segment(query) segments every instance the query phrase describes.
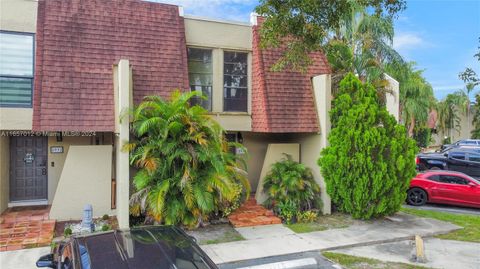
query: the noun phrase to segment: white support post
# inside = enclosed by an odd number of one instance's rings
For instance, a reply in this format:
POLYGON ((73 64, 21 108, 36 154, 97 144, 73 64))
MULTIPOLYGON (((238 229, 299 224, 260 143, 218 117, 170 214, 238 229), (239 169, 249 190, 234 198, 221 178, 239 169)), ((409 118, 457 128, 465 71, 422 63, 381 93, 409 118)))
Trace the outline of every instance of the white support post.
POLYGON ((118 74, 117 78, 118 92, 117 94, 118 98, 118 113, 120 116, 116 118, 117 123, 116 150, 116 193, 117 199, 116 203, 118 224, 120 229, 124 229, 129 228, 129 200, 130 196, 129 191, 130 186, 129 163, 129 152, 123 152, 121 149, 124 144, 129 142, 129 116, 124 114, 130 109, 131 99, 131 74, 129 60, 121 59, 118 64, 118 74))

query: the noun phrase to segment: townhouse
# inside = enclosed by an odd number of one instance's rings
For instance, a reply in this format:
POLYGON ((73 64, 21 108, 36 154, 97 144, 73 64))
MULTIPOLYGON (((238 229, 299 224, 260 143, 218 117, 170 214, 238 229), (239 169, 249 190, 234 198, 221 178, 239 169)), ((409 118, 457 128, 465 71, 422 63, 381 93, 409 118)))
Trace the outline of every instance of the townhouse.
MULTIPOLYGON (((60 220, 80 219, 84 204, 93 204, 95 217, 105 214, 117 215, 120 227, 128 227, 128 201, 134 170, 129 166, 128 154, 120 150, 122 145, 130 139, 129 122, 121 115, 148 95, 158 95, 167 98, 174 89, 200 91, 207 96, 207 100, 195 100, 198 104, 206 108, 227 132, 227 138, 243 144, 248 150, 248 177, 258 200, 262 202, 261 181, 271 165, 286 153, 310 167, 322 189, 323 213, 330 213, 330 202, 316 161, 322 148, 326 146, 330 125, 328 115, 331 101, 330 86, 330 69, 326 59, 321 53, 312 54, 314 62, 306 73, 291 71, 272 72, 270 67, 280 57, 282 49, 261 49, 259 31, 262 19, 253 14, 250 23, 242 23, 188 16, 180 6, 136 0, 2 0, 0 13, 0 212, 9 207, 29 205, 51 205, 49 217, 60 220)), ((398 83, 391 82, 397 96, 387 96, 388 106, 398 119, 398 83)), ((238 149, 235 154, 245 154, 238 149)))

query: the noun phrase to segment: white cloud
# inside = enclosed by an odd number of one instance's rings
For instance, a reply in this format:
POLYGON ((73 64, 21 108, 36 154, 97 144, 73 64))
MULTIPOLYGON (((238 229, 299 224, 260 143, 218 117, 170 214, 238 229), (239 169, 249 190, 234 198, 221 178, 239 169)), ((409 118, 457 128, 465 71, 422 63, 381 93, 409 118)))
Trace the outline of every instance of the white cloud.
POLYGON ((183 6, 186 14, 212 18, 218 18, 237 21, 249 22, 249 15, 258 2, 258 0, 150 0, 148 1, 166 3, 183 6))
POLYGON ((393 48, 397 50, 405 50, 413 48, 417 48, 421 46, 425 46, 427 44, 418 34, 414 33, 399 33, 394 36, 393 43, 393 48))
POLYGON ((450 85, 432 86, 432 88, 436 91, 454 91, 459 90, 464 88, 464 85, 462 84, 458 84, 454 85, 450 85))

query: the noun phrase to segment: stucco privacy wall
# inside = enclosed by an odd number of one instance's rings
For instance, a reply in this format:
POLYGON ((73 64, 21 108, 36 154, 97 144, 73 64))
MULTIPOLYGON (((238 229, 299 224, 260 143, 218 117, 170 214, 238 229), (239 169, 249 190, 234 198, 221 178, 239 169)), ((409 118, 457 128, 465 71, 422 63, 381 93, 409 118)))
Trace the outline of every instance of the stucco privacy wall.
POLYGON ((9 197, 9 164, 10 160, 9 137, 5 136, 0 136, 0 213, 4 211, 8 207, 9 197))
POLYGON ((286 157, 285 154, 291 155, 292 160, 299 162, 300 158, 300 144, 290 143, 288 144, 269 144, 267 150, 263 163, 262 170, 261 170, 259 182, 256 189, 255 197, 258 203, 262 204, 267 198, 263 190, 263 180, 267 174, 271 170, 271 166, 275 163, 281 160, 286 157))
MULTIPOLYGON (((29 0, 0 0, 0 30, 5 31, 25 32, 30 33, 35 33, 36 29, 37 9, 37 2, 29 0), (19 11, 17 12, 11 12, 13 11, 19 11)), ((0 107, 0 130, 30 130, 32 127, 33 108, 14 108, 0 107)))
POLYGON ((50 136, 48 139, 48 204, 52 204, 54 199, 57 188, 64 166, 69 150, 71 146, 90 145, 94 144, 92 140, 96 137, 82 136, 83 137, 75 136, 64 136, 61 142, 58 142, 55 136, 50 136), (62 146, 64 151, 63 153, 51 153, 49 149, 53 146, 62 146))
POLYGON ((328 75, 321 75, 313 77, 312 81, 316 108, 320 126, 320 133, 316 134, 307 134, 299 135, 298 140, 301 146, 300 162, 304 164, 311 169, 313 175, 315 180, 319 185, 321 189, 321 197, 323 205, 322 212, 324 214, 331 214, 331 200, 326 191, 326 185, 317 162, 321 150, 328 146, 328 135, 330 132, 331 126, 329 114, 331 107, 331 75, 327 74, 328 75))
POLYGON ((50 218, 60 220, 78 219, 82 217, 84 205, 88 204, 92 204, 93 208, 93 216, 98 217, 106 214, 113 215, 115 210, 111 210, 111 189, 112 145, 97 145, 95 146, 70 146, 69 150, 52 205, 50 212, 50 218))
POLYGON ((287 134, 273 134, 245 132, 242 132, 243 140, 243 144, 247 150, 248 154, 245 156, 247 164, 248 178, 251 185, 252 191, 256 190, 259 182, 260 176, 262 169, 268 146, 270 144, 294 143, 292 139, 293 134, 285 133, 287 134))

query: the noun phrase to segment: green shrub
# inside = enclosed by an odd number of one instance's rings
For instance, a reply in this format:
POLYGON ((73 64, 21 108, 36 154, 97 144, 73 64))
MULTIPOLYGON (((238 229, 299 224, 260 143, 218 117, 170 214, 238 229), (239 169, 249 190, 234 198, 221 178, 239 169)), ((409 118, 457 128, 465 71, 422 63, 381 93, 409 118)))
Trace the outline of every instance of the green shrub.
POLYGON ((288 224, 292 223, 294 217, 298 209, 298 205, 294 202, 290 200, 285 200, 287 201, 281 201, 275 205, 275 210, 277 214, 281 218, 288 224))
POLYGON ((414 131, 413 139, 415 140, 418 147, 426 148, 430 144, 431 138, 431 132, 430 128, 426 127, 416 127, 414 131))
POLYGON ((109 225, 105 224, 103 226, 102 224, 101 230, 103 231, 107 231, 111 229, 109 225))
POLYGON ((71 228, 69 227, 68 227, 64 229, 64 236, 67 237, 73 234, 71 233, 73 232, 71 228))
POLYGON ((216 213, 221 212, 231 204, 235 204, 240 198, 236 191, 236 186, 241 183, 244 195, 240 197, 247 197, 250 189, 245 170, 245 163, 241 155, 232 154, 229 150, 230 146, 243 147, 239 144, 227 142, 222 128, 208 113, 203 107, 190 105, 190 99, 200 94, 196 92, 182 94, 176 90, 172 95, 170 100, 165 100, 158 96, 145 97, 143 101, 131 112, 132 130, 135 137, 131 143, 124 145, 123 149, 130 152, 130 164, 139 168, 133 180, 136 191, 130 198, 130 213, 135 216, 147 215, 160 223, 171 225, 199 226, 211 216, 216 213))
POLYGON ((308 211, 300 212, 297 213, 296 218, 297 222, 304 223, 309 223, 314 222, 316 221, 318 216, 317 212, 309 210, 308 211))
POLYGON ((293 202, 297 207, 297 210, 308 210, 314 208, 319 208, 321 204, 320 195, 320 188, 315 181, 309 168, 304 165, 292 160, 291 156, 285 154, 286 158, 281 161, 274 163, 270 171, 265 177, 263 186, 268 198, 264 204, 271 209, 276 203, 285 203, 289 201, 293 202))
POLYGON ((378 104, 376 91, 373 86, 368 83, 364 84, 352 74, 348 74, 340 83, 339 94, 333 101, 330 115, 333 127, 328 138, 330 145, 322 150, 318 163, 325 180, 327 191, 338 210, 351 214, 353 218, 368 219, 392 214, 398 211, 405 200, 410 180, 416 173, 414 160, 417 149, 414 140, 407 137, 407 132, 404 126, 398 124, 393 116, 389 114, 385 107, 378 104))
POLYGON ((451 137, 446 136, 443 140, 442 142, 444 145, 447 144, 451 144, 452 142, 451 141, 451 137))

